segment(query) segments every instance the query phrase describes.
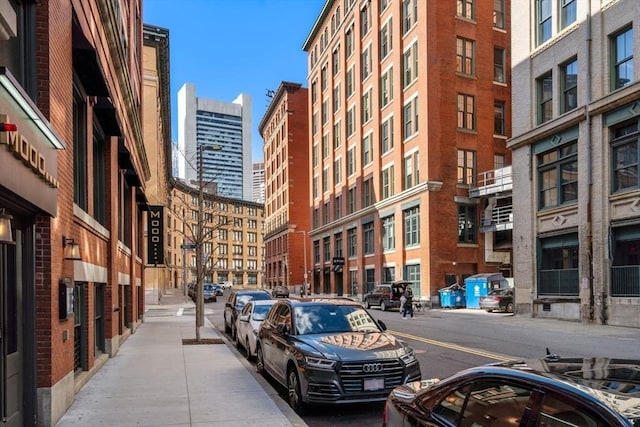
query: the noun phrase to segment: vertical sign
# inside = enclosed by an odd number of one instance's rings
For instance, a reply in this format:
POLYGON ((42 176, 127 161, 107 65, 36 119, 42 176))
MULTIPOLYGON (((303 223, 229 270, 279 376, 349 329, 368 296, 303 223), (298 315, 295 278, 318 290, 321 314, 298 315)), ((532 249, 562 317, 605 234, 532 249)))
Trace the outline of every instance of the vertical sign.
POLYGON ((164 264, 164 242, 163 211, 163 206, 149 206, 148 215, 148 264, 159 265, 164 264))

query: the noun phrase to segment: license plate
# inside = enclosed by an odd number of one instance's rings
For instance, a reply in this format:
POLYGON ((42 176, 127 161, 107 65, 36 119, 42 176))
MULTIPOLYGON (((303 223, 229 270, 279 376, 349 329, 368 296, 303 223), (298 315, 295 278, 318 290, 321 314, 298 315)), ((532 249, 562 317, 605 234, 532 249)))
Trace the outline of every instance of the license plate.
POLYGON ((384 379, 365 379, 364 382, 364 391, 372 391, 384 389, 384 379))

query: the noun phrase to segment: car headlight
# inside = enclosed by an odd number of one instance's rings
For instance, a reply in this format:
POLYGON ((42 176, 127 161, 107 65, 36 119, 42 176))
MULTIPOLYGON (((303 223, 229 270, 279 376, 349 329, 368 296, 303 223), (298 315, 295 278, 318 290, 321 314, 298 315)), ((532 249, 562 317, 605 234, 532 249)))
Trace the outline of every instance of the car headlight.
POLYGON ((416 362, 417 361, 414 351, 411 351, 401 356, 401 359, 405 365, 408 365, 416 362))
POLYGON ((315 357, 309 356, 305 356, 304 359, 306 365, 311 368, 326 370, 333 370, 336 364, 336 361, 331 360, 324 358, 315 357))

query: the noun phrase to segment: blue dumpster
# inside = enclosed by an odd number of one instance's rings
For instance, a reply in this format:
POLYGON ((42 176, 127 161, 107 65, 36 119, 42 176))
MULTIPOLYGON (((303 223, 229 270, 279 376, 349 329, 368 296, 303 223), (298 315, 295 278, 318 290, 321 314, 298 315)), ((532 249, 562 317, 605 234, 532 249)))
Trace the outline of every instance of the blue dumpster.
POLYGON ((442 308, 457 308, 464 307, 465 305, 464 289, 462 289, 459 285, 455 284, 448 287, 439 290, 440 304, 442 308))
POLYGON ((480 308, 479 304, 481 296, 487 296, 491 290, 509 287, 507 280, 499 273, 484 273, 470 276, 465 279, 466 297, 466 308, 478 309, 480 308))

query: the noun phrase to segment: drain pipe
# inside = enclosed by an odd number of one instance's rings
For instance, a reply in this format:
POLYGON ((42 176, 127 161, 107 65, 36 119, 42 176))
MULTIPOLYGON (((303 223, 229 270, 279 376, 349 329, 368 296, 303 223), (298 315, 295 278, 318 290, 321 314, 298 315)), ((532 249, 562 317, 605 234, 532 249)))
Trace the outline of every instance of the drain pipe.
MULTIPOLYGON (((592 125, 590 106, 592 99, 592 22, 591 5, 592 1, 588 0, 587 5, 586 28, 586 42, 587 46, 586 53, 586 97, 585 101, 586 111, 586 127, 585 138, 587 159, 586 163, 587 167, 587 214, 586 229, 588 270, 587 275, 589 293, 588 312, 588 322, 593 323, 595 319, 595 290, 593 266, 593 251, 592 206, 593 176, 591 164, 592 162, 592 139, 591 135, 592 125)), ((601 304, 602 311, 605 304, 601 304)))

